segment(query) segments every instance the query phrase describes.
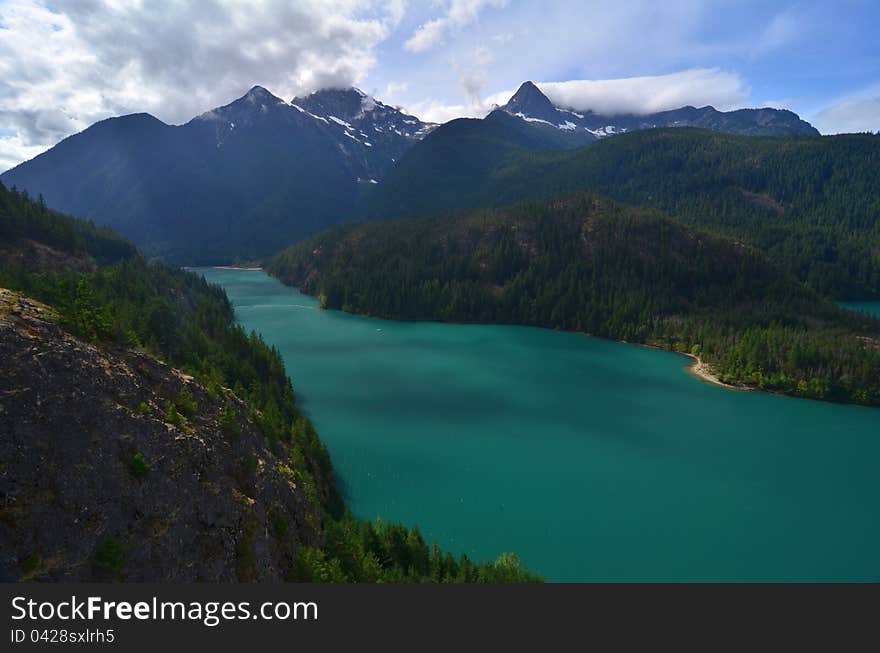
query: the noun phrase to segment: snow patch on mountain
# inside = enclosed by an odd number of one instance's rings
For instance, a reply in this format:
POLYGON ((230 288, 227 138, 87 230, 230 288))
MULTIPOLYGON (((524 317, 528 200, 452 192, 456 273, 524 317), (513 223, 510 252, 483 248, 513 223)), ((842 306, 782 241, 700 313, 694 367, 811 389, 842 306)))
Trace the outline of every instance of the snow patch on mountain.
POLYGON ((528 122, 543 123, 548 125, 552 125, 552 123, 546 120, 529 116, 521 112, 516 112, 518 113, 512 114, 528 122))
POLYGON ((335 123, 340 125, 348 129, 353 129, 351 124, 335 116, 330 115, 328 118, 335 123))
POLYGON ((315 115, 296 104, 291 103, 291 107, 317 120, 324 122, 325 124, 329 124, 327 119, 320 116, 315 115))

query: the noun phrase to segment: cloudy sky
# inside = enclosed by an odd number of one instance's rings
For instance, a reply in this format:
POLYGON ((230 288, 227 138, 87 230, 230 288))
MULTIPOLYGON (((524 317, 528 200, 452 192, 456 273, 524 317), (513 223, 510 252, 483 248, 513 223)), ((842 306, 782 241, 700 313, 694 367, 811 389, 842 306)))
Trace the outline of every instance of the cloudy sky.
POLYGON ((503 103, 522 81, 532 79, 554 100, 583 110, 645 112, 692 104, 727 109, 744 106, 790 107, 826 133, 880 130, 880 4, 875 0, 796 1, 708 0, 617 0, 613 2, 553 0, 192 0, 0 0, 0 171, 38 154, 64 137, 108 116, 144 111, 175 124, 239 96, 258 83, 286 99, 321 87, 355 85, 388 103, 400 105, 424 119, 438 121, 485 114, 494 102, 503 103))

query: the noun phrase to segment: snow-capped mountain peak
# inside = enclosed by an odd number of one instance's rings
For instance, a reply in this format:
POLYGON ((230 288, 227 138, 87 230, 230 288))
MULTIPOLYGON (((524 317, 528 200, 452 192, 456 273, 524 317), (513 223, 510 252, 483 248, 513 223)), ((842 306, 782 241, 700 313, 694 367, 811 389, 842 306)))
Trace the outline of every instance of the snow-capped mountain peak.
POLYGON ((433 129, 436 125, 424 122, 413 116, 406 114, 396 107, 385 104, 357 88, 323 89, 302 97, 296 97, 290 102, 293 107, 317 120, 324 122, 335 135, 339 147, 359 171, 358 176, 365 180, 381 179, 388 168, 412 146, 433 129))
POLYGON ((291 103, 314 115, 333 121, 342 126, 349 126, 353 130, 358 130, 368 134, 387 134, 414 140, 420 139, 436 125, 423 122, 415 117, 404 113, 398 108, 384 104, 359 89, 352 87, 341 89, 325 89, 314 92, 308 96, 294 98, 291 103))
POLYGON ((525 81, 505 106, 504 110, 513 115, 545 121, 552 124, 560 118, 558 110, 552 103, 538 88, 532 81, 525 81))
POLYGON ((242 142, 253 136, 252 129, 267 130, 278 134, 279 142, 285 138, 316 138, 330 144, 344 159, 353 179, 379 180, 404 153, 436 126, 404 113, 398 108, 384 104, 356 87, 324 89, 286 102, 258 84, 242 96, 228 104, 205 112, 192 120, 214 143, 215 149, 225 151, 233 141, 242 142))

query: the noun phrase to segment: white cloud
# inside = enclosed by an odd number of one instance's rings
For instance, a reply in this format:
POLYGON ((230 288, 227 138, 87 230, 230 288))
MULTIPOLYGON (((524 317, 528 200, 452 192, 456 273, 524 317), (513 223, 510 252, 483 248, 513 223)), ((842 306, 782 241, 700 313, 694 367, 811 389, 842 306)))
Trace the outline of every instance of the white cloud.
POLYGON ((422 120, 427 122, 444 123, 457 118, 468 117, 483 117, 486 111, 475 112, 473 107, 463 104, 447 104, 435 99, 426 100, 407 104, 403 107, 406 113, 419 117, 422 120))
POLYGON ((469 53, 465 58, 465 63, 455 62, 454 66, 459 78, 459 84, 465 96, 470 113, 474 115, 483 115, 489 110, 482 97, 487 80, 487 71, 493 60, 492 55, 488 48, 481 46, 469 53))
POLYGON ((147 111, 167 122, 177 123, 241 95, 253 84, 261 84, 286 99, 325 86, 342 86, 359 83, 376 64, 375 50, 404 15, 405 3, 399 0, 279 0, 237 1, 226 0, 123 2, 116 0, 58 0, 49 5, 37 0, 6 0, 0 4, 0 133, 14 133, 14 138, 0 137, 0 162, 14 163, 101 119, 118 114, 147 111))
POLYGON ((35 146, 26 144, 20 135, 16 134, 8 137, 0 137, 0 173, 14 166, 23 161, 33 158, 44 151, 47 147, 40 145, 35 146))
MULTIPOLYGON (((743 106, 749 95, 749 90, 743 79, 736 73, 722 71, 715 68, 696 68, 665 75, 599 80, 575 80, 563 82, 536 82, 537 86, 555 105, 579 111, 593 111, 600 114, 644 114, 673 109, 688 105, 700 106, 711 105, 720 110, 728 110, 743 106)), ((494 94, 485 100, 487 104, 505 104, 514 91, 504 91, 494 94)))
POLYGON ((447 32, 454 29, 459 29, 477 20, 481 11, 486 7, 500 8, 505 6, 509 0, 449 0, 445 5, 446 11, 442 17, 428 21, 419 26, 413 34, 404 44, 404 48, 408 51, 416 53, 425 52, 442 43, 447 32))
POLYGON ((397 27, 402 20, 406 12, 406 0, 388 0, 386 7, 389 21, 392 27, 397 27))
POLYGON ((868 98, 859 98, 844 100, 819 111, 812 119, 812 123, 824 134, 867 132, 880 132, 880 94, 876 97, 868 98))
POLYGON ((398 96, 409 88, 408 82, 403 82, 389 81, 386 86, 384 93, 381 99, 387 101, 393 101, 398 96))
POLYGON ((775 15, 754 43, 752 50, 752 55, 764 54, 790 44, 796 39, 805 35, 807 27, 801 17, 790 8, 775 15))
MULTIPOLYGON (((748 87, 739 75, 714 69, 693 69, 667 75, 603 80, 575 80, 563 82, 534 82, 555 105, 577 111, 589 111, 609 115, 625 113, 644 114, 678 108, 688 105, 699 106, 711 105, 720 110, 729 110, 743 106, 749 95, 748 87)), ((501 91, 480 99, 475 94, 481 90, 485 80, 481 73, 481 67, 491 62, 490 53, 480 48, 469 57, 476 69, 460 72, 459 80, 468 103, 445 103, 434 99, 406 105, 410 112, 432 122, 442 122, 461 117, 483 117, 496 106, 505 105, 516 90, 501 91)))
POLYGON ((459 87, 465 98, 465 103, 447 103, 434 99, 429 99, 407 104, 406 110, 413 115, 419 116, 424 121, 442 123, 456 118, 467 117, 484 117, 492 108, 482 96, 487 80, 488 67, 493 63, 493 57, 490 50, 483 45, 465 53, 464 57, 451 60, 450 65, 457 75, 459 87))
POLYGON ((405 42, 404 47, 408 51, 416 53, 424 52, 432 48, 441 42, 446 27, 444 19, 436 19, 423 24, 418 28, 411 38, 405 42))

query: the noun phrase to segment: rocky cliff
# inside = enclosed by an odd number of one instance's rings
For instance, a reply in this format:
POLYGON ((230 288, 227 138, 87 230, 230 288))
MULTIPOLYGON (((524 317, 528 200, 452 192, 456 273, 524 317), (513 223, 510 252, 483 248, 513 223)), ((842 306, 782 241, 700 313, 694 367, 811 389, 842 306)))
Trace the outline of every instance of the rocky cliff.
POLYGON ((290 576, 299 546, 319 546, 323 513, 314 491, 307 494, 296 470, 284 465, 268 447, 247 406, 228 390, 211 393, 184 374, 139 351, 117 347, 99 347, 74 338, 59 327, 52 309, 17 293, 0 288, 0 580, 245 581, 278 581, 290 576))

